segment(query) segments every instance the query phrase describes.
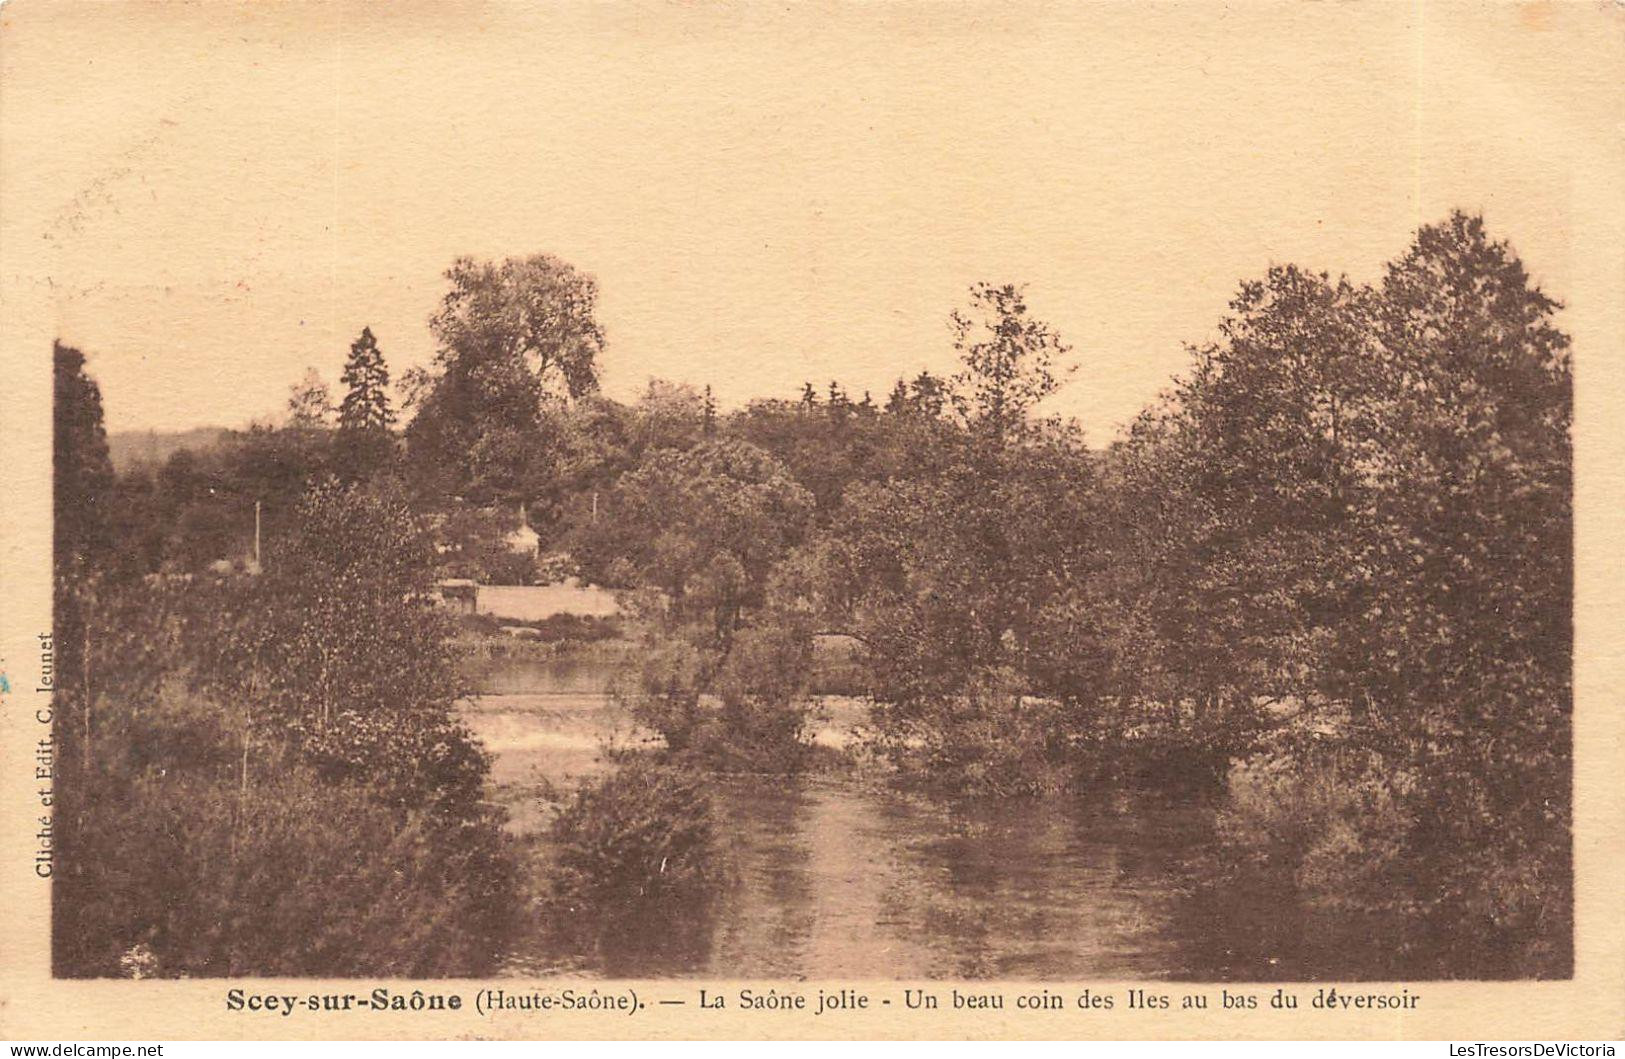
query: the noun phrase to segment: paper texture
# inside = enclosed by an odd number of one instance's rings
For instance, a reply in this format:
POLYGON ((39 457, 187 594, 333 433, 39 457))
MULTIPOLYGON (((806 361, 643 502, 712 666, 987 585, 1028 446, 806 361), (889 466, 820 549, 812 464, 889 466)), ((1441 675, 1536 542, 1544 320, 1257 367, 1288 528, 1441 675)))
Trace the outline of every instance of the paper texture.
MULTIPOLYGON (((1625 905, 1617 879, 1625 846, 1620 629, 1621 394, 1625 392, 1625 9, 1616 3, 848 4, 482 3, 109 4, 15 0, 0 7, 0 280, 5 390, 0 468, 0 879, 0 1032, 10 1039, 465 1038, 1210 1038, 1613 1039, 1625 1031, 1625 905), (1314 1008, 1323 980, 1263 981, 1156 961, 1134 946, 1089 964, 1063 936, 1054 963, 1006 961, 988 910, 884 893, 912 849, 902 838, 864 865, 877 823, 906 802, 795 801, 828 810, 800 834, 816 886, 793 946, 835 936, 836 954, 773 972, 774 944, 677 968, 549 968, 468 978, 64 978, 52 976, 52 882, 40 878, 40 739, 48 735, 40 637, 52 629, 52 342, 83 350, 114 442, 283 420, 290 386, 313 364, 330 388, 363 325, 378 336, 394 380, 436 365, 438 313, 453 264, 549 254, 596 279, 602 395, 631 408, 659 378, 700 388, 725 419, 759 398, 795 403, 804 382, 882 401, 897 379, 958 371, 949 316, 975 282, 1024 283, 1032 314, 1057 330, 1079 368, 1042 411, 1077 420, 1090 451, 1103 451, 1218 332, 1240 282, 1287 263, 1373 285, 1422 226, 1458 209, 1513 247, 1573 344, 1573 974, 1549 980, 1363 982, 1338 989, 1417 999, 1403 1010, 1314 1008), (637 997, 640 1011, 474 1011, 486 991, 637 997), (348 1011, 240 1011, 229 991, 257 997, 355 995, 348 1011), (459 996, 462 1010, 358 1010, 376 990, 459 996), (911 960, 909 930, 885 933, 896 902, 926 918, 926 949, 942 937, 943 963, 911 960), (742 1011, 741 992, 805 995, 809 1010, 742 1011), (868 1006, 814 1014, 819 995, 848 988, 868 1006), (1003 996, 1003 1010, 954 1009, 953 992, 1003 996), (1017 1010, 1018 996, 1060 996, 1062 1010, 1017 1010), (1130 991, 1168 995, 1171 1010, 1141 1010, 1130 991), (974 935, 993 953, 980 968, 965 955, 974 935), (940 1009, 911 1009, 910 990, 934 993, 940 1009), (1301 999, 1295 1011, 1270 1009, 1278 987, 1301 999), (1258 1009, 1227 1010, 1224 995, 1256 997, 1258 1009), (839 934, 848 912, 872 926, 839 934)), ((1016 913, 1092 925, 1109 899, 1131 901, 1114 930, 1141 931, 1154 913, 1124 897, 1137 869, 1119 865, 1129 881, 1089 892, 1064 871, 1038 880, 1016 913)), ((1005 826, 1016 861, 1049 851, 1024 824, 1005 826)), ((977 842, 948 825, 918 841, 977 842)), ((513 735, 486 715, 486 740, 513 735)))

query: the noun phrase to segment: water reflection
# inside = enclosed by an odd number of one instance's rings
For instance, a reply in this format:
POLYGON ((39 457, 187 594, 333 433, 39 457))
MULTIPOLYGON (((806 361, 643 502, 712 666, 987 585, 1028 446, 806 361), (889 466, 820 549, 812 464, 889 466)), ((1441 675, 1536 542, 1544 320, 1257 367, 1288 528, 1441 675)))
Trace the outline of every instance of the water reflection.
POLYGON ((1183 832, 1203 825, 1199 815, 1157 805, 1153 816, 1116 806, 1094 807, 1078 799, 932 801, 823 777, 809 777, 784 785, 749 779, 728 782, 717 793, 725 812, 749 821, 734 837, 733 851, 740 863, 738 882, 719 918, 717 944, 707 960, 688 969, 692 974, 809 977, 975 978, 1166 977, 1180 971, 1178 948, 1168 938, 1169 902, 1175 898, 1183 832))
MULTIPOLYGON (((1291 904, 1271 895, 1193 896, 1212 837, 1213 807, 1201 799, 1114 791, 1049 799, 932 799, 837 774, 790 778, 718 778, 712 791, 720 820, 727 869, 710 908, 605 925, 595 953, 550 951, 541 932, 518 939, 507 963, 512 974, 568 969, 617 977, 1077 979, 1258 979, 1315 977, 1334 970, 1362 977, 1331 945, 1318 945, 1295 930, 1291 904)), ((536 792, 604 768, 598 748, 617 720, 604 695, 603 672, 559 666, 545 671, 546 690, 537 691, 538 672, 498 678, 497 686, 529 688, 524 694, 485 695, 467 717, 494 755, 493 778, 519 832, 535 832, 547 825, 536 792)))

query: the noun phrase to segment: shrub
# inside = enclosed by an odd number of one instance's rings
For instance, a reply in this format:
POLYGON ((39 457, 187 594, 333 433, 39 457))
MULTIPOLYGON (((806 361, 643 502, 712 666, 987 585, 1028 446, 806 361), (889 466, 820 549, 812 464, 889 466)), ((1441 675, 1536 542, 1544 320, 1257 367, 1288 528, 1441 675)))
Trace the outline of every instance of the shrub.
POLYGON ((1295 931, 1333 940, 1347 967, 1317 967, 1319 975, 1367 977, 1552 977, 1569 973, 1571 927, 1565 835, 1531 835, 1510 820, 1490 831, 1471 831, 1441 817, 1441 807, 1472 795, 1448 790, 1468 781, 1353 748, 1301 746, 1258 754, 1231 768, 1228 798, 1216 820, 1216 856, 1210 888, 1227 899, 1246 893, 1276 903, 1276 921, 1295 931))
POLYGON ((1257 743, 1263 720, 1251 706, 1226 707, 1216 702, 1202 708, 1191 702, 1168 703, 1105 698, 1070 702, 1061 720, 1067 728, 1078 773, 1095 781, 1186 790, 1221 787, 1233 761, 1247 757, 1257 743))
POLYGON ((637 670, 626 674, 613 685, 612 692, 616 700, 629 711, 634 721, 660 736, 671 753, 682 754, 694 744, 702 719, 702 698, 706 695, 717 661, 713 652, 678 637, 651 636, 645 643, 637 670))
POLYGON ((621 633, 619 621, 612 617, 559 613, 534 622, 526 623, 537 630, 542 640, 547 642, 570 641, 587 643, 618 638, 621 633))
POLYGON ((652 636, 639 671, 616 687, 616 696, 637 722, 664 738, 668 757, 718 771, 789 772, 801 768, 808 756, 813 708, 805 693, 811 661, 810 637, 795 629, 768 624, 740 629, 725 647, 699 643, 681 634, 652 636))
POLYGON ((716 838, 712 807, 696 774, 639 758, 629 758, 609 775, 581 786, 555 820, 551 834, 559 850, 554 892, 570 908, 586 907, 608 912, 646 910, 652 907, 690 907, 708 900, 716 874, 716 838))
POLYGON ((507 841, 494 815, 460 819, 387 805, 363 787, 326 783, 302 767, 280 767, 267 780, 244 789, 205 776, 150 770, 125 782, 99 780, 83 815, 67 805, 54 900, 56 973, 67 977, 124 975, 205 977, 259 975, 436 977, 488 973, 507 932, 515 885, 507 841))
POLYGON ((811 663, 811 639, 797 630, 767 623, 738 631, 717 674, 714 689, 719 704, 699 742, 698 750, 712 767, 742 771, 785 772, 800 769, 810 748, 811 703, 804 696, 811 663))
POLYGON ((1238 867, 1282 867, 1310 908, 1337 914, 1358 915, 1387 909, 1395 903, 1404 852, 1402 841, 1409 827, 1403 800, 1411 781, 1407 774, 1387 771, 1372 754, 1330 751, 1319 754, 1260 754, 1238 763, 1229 771, 1229 798, 1215 820, 1219 843, 1238 854, 1238 867))
POLYGON ((908 709, 878 704, 874 710, 875 730, 868 747, 896 767, 904 781, 961 793, 1004 796, 1053 794, 1070 786, 1074 772, 1065 728, 1057 704, 1021 695, 1015 673, 1005 669, 981 672, 961 696, 912 704, 908 709))

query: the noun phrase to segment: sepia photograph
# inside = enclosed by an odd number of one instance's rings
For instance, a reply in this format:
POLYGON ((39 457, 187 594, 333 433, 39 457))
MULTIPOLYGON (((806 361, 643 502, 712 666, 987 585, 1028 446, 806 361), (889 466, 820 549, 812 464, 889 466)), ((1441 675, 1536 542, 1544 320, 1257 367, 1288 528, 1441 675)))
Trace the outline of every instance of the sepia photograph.
POLYGON ((49 894, 48 976, 59 981, 186 979, 480 980, 517 999, 524 981, 939 983, 955 1007, 1004 1007, 1000 982, 1251 985, 1344 984, 1379 1008, 1410 1009, 1430 983, 1570 982, 1577 974, 1576 381, 1620 333, 1619 203, 1622 16, 1618 4, 474 3, 100 4, 18 2, 4 10, 6 272, 32 272, 46 332, 6 347, 7 372, 48 372, 48 614, 7 634, 7 718, 50 718, 26 743, 48 807, 30 870, 49 894))

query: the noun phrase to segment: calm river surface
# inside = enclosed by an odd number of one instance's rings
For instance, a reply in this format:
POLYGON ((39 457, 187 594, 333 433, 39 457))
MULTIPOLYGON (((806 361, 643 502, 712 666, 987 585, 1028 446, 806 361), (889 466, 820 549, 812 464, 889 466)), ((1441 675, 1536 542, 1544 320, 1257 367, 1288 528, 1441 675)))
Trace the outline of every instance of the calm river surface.
MULTIPOLYGON (((812 775, 788 780, 724 779, 712 791, 723 821, 732 881, 704 924, 632 924, 632 944, 605 947, 594 966, 572 964, 521 939, 506 961, 510 972, 588 971, 619 977, 1116 979, 1281 977, 1301 954, 1215 948, 1214 923, 1193 910, 1189 894, 1193 855, 1212 833, 1212 807, 1196 800, 1121 794, 1045 799, 927 799, 840 775, 812 775)), ((506 664, 483 675, 486 692, 465 716, 494 756, 493 778, 517 833, 535 833, 551 819, 536 794, 598 771, 602 740, 616 733, 616 717, 605 690, 611 675, 604 665, 506 664)), ((831 702, 820 740, 838 743, 861 716, 856 703, 831 702)))

